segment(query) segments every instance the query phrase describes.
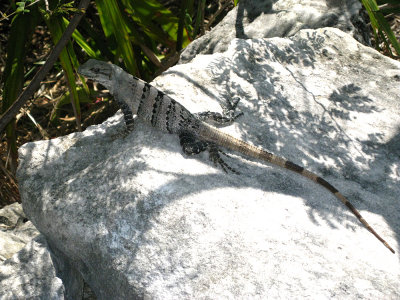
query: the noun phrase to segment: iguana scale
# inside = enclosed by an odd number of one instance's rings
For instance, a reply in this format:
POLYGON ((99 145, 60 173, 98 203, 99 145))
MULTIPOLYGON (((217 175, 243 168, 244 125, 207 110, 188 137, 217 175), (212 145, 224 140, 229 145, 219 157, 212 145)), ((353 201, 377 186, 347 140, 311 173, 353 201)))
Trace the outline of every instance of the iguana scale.
POLYGON ((149 84, 125 72, 118 66, 104 62, 91 59, 79 68, 78 72, 88 78, 103 85, 114 97, 122 109, 128 130, 133 130, 133 115, 137 115, 139 119, 162 131, 179 135, 183 151, 187 154, 197 154, 203 151, 208 150, 214 163, 219 163, 224 170, 228 169, 233 170, 219 157, 218 146, 226 148, 240 153, 281 167, 295 172, 319 184, 335 195, 380 242, 384 244, 391 252, 396 253, 389 245, 365 220, 354 206, 332 185, 316 174, 294 163, 242 141, 222 132, 204 121, 209 118, 217 122, 230 122, 238 116, 231 115, 227 117, 214 113, 208 113, 196 115, 191 113, 181 104, 149 84))

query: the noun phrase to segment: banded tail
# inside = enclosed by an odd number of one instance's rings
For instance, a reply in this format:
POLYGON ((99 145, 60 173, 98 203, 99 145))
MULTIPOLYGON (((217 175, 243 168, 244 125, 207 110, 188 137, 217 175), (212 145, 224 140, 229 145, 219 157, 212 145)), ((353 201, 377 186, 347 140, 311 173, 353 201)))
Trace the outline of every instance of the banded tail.
POLYGON ((249 156, 278 166, 295 172, 309 179, 322 186, 328 190, 345 205, 349 208, 349 209, 366 228, 387 248, 393 253, 396 253, 391 246, 375 231, 361 215, 355 207, 332 185, 324 179, 312 172, 294 163, 268 152, 246 143, 229 135, 224 133, 213 127, 203 123, 199 131, 199 138, 208 141, 229 149, 249 156))

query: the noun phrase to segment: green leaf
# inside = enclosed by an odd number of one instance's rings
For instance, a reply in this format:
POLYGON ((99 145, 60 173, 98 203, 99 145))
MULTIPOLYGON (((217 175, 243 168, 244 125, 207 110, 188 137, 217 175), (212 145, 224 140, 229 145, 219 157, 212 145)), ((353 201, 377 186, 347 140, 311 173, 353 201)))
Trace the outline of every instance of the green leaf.
MULTIPOLYGON (((35 8, 32 13, 26 14, 19 14, 14 17, 11 25, 10 32, 7 43, 7 57, 3 76, 4 80, 4 86, 2 98, 1 112, 5 112, 15 101, 20 93, 21 93, 24 81, 24 62, 26 55, 27 45, 31 38, 34 29, 38 21, 38 16, 37 11, 35 8)), ((15 129, 15 119, 6 128, 6 136, 12 159, 13 164, 16 164, 17 153, 15 129)))
MULTIPOLYGON (((86 41, 79 31, 76 29, 75 29, 72 35, 72 37, 83 50, 92 58, 99 59, 101 58, 100 55, 99 51, 96 52, 86 41)), ((68 26, 69 22, 66 18, 62 18, 64 25, 65 29, 68 26)))
POLYGON ((388 44, 388 41, 383 33, 384 31, 389 40, 391 44, 395 49, 398 55, 400 55, 400 45, 390 27, 388 23, 385 19, 382 13, 379 9, 377 3, 373 0, 362 0, 362 2, 367 11, 370 18, 371 24, 374 30, 374 35, 377 41, 379 35, 385 43, 388 44))
POLYGON ((115 61, 118 61, 119 56, 122 56, 125 64, 128 70, 132 74, 137 74, 137 68, 135 60, 133 47, 131 43, 129 26, 126 23, 122 14, 122 12, 116 0, 96 0, 98 10, 101 23, 105 34, 108 39, 111 39, 111 42, 115 42, 116 49, 115 47, 114 53, 116 54, 115 61))
POLYGON ((99 52, 101 53, 98 55, 108 60, 113 61, 114 56, 111 51, 112 47, 105 39, 103 34, 100 32, 93 29, 91 24, 86 20, 88 19, 83 18, 80 23, 79 25, 79 29, 84 35, 85 36, 90 37, 89 41, 88 41, 93 49, 97 49, 96 53, 99 52))
POLYGON ((374 13, 380 27, 386 34, 390 41, 392 45, 395 49, 398 55, 400 55, 400 45, 395 36, 388 23, 385 19, 383 15, 380 11, 375 11, 374 13))
MULTIPOLYGON (((127 11, 134 22, 140 26, 143 31, 152 39, 170 47, 173 48, 176 40, 177 40, 178 24, 179 19, 173 15, 171 11, 167 9, 161 4, 154 0, 139 0, 133 1, 125 0, 121 0, 127 11)), ((183 47, 187 46, 190 42, 190 40, 186 30, 183 33, 183 47)))
MULTIPOLYGON (((79 95, 78 95, 75 77, 74 68, 77 69, 79 64, 72 46, 70 40, 67 45, 61 52, 59 57, 61 65, 64 71, 67 81, 68 86, 70 91, 73 96, 72 103, 78 128, 80 128, 80 118, 81 114, 80 107, 79 95)), ((49 14, 42 6, 39 9, 50 31, 54 44, 58 42, 66 28, 66 25, 61 15, 49 14)))

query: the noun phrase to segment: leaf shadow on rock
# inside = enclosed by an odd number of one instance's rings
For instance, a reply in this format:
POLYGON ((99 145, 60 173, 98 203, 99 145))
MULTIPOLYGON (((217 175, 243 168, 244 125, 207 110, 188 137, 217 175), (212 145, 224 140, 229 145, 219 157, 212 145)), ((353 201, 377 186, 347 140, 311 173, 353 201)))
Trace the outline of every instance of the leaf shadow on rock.
POLYGON ((243 21, 246 15, 247 23, 251 23, 258 18, 261 13, 268 13, 272 14, 273 12, 272 8, 273 4, 279 0, 261 0, 257 1, 239 2, 237 6, 237 12, 235 20, 235 27, 234 25, 235 33, 235 38, 246 39, 250 37, 245 33, 243 21), (261 6, 264 9, 260 9, 261 6))
MULTIPOLYGON (((316 52, 324 52, 324 37, 316 33, 312 34, 308 33, 306 38, 296 39, 296 43, 288 44, 283 49, 268 41, 264 41, 269 53, 259 53, 244 41, 237 41, 237 52, 233 58, 224 57, 209 66, 212 75, 212 82, 220 91, 220 97, 216 98, 212 93, 207 91, 204 84, 197 84, 194 79, 184 74, 180 75, 224 106, 228 100, 238 96, 242 99, 246 99, 251 105, 247 103, 239 106, 246 116, 236 121, 242 133, 241 139, 252 143, 296 163, 304 165, 334 184, 359 210, 367 210, 382 215, 394 230, 399 227, 396 216, 400 211, 393 203, 393 199, 385 199, 385 195, 396 195, 398 182, 390 176, 386 169, 391 165, 398 163, 398 157, 393 157, 385 150, 386 146, 381 143, 375 145, 378 149, 371 151, 365 146, 370 142, 353 139, 342 127, 343 120, 351 122, 353 114, 371 114, 383 111, 374 100, 365 94, 361 86, 355 83, 350 83, 337 87, 326 97, 330 102, 323 101, 303 84, 304 75, 289 66, 299 66, 299 68, 315 68, 316 52), (320 107, 320 112, 315 113, 308 110, 298 111, 287 94, 282 92, 283 88, 272 64, 263 64, 265 58, 282 64, 302 91, 299 97, 305 97, 312 105, 320 107), (361 193, 353 189, 341 187, 336 181, 343 181, 343 177, 346 181, 357 183, 363 190, 375 194, 376 203, 366 203, 361 193), (236 80, 232 80, 232 73, 252 85, 257 92, 256 98, 247 92, 236 80), (334 162, 334 168, 324 165, 320 160, 334 162), (385 189, 384 193, 376 192, 385 189), (264 120, 268 115, 268 122, 264 120), (375 165, 382 165, 378 169, 375 165)), ((307 199, 310 205, 310 218, 316 222, 314 215, 315 211, 323 215, 325 220, 334 227, 330 219, 338 220, 337 215, 332 219, 332 208, 319 205, 307 199)), ((348 209, 338 202, 334 213, 348 209)), ((371 140, 382 140, 378 134, 371 134, 371 140)), ((354 218, 357 227, 359 222, 354 218)), ((180 72, 170 71, 177 74, 180 72)))
POLYGON ((23 249, 18 252, 11 258, 3 262, 0 266, 0 278, 1 296, 7 299, 24 299, 28 298, 54 299, 64 298, 65 292, 60 280, 55 275, 53 269, 49 252, 46 251, 47 243, 43 235, 39 235, 30 241, 23 249))

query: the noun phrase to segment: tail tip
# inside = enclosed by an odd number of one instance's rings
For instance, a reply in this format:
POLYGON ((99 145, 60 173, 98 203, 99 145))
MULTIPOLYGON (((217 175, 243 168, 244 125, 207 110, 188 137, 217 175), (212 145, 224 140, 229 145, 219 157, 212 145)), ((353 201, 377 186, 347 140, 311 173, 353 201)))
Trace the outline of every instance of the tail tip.
POLYGON ((395 254, 395 250, 385 241, 383 243, 387 249, 388 248, 393 254, 395 254))

